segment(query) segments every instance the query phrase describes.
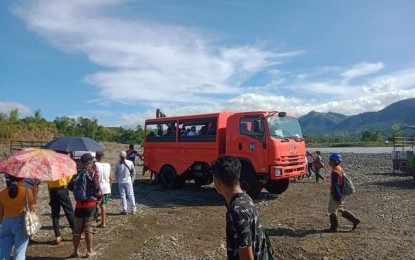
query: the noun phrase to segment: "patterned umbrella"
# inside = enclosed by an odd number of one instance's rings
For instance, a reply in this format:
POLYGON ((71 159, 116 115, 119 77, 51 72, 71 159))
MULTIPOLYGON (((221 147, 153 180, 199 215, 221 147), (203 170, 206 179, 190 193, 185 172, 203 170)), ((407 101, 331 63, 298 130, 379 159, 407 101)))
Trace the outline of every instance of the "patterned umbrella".
POLYGON ((21 150, 14 152, 0 160, 0 171, 17 177, 28 178, 50 181, 54 181, 58 179, 76 174, 76 163, 68 155, 56 152, 52 150, 31 148, 26 148, 21 150))

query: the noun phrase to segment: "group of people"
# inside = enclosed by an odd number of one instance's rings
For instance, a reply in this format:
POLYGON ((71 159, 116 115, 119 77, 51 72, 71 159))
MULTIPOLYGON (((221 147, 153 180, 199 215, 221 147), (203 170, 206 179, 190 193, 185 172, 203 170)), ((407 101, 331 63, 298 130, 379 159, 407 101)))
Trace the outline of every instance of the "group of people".
MULTIPOLYGON (((92 155, 88 153, 81 157, 82 168, 78 170, 78 175, 86 174, 86 179, 92 190, 87 200, 80 201, 76 199, 75 214, 75 223, 73 231, 73 240, 74 250, 70 257, 79 257, 79 247, 83 232, 85 235, 85 239, 87 247, 87 258, 96 255, 93 246, 93 237, 94 237, 98 213, 98 204, 101 212, 101 222, 97 227, 106 228, 107 222, 107 204, 111 194, 112 177, 110 164, 103 161, 104 153, 100 151, 96 153, 96 161, 94 164, 94 159, 92 155)), ((120 214, 127 215, 127 197, 130 203, 131 214, 135 214, 137 210, 136 207, 133 187, 133 183, 135 176, 135 166, 133 162, 128 159, 126 150, 119 153, 119 159, 115 165, 115 178, 117 182, 121 199, 122 210, 120 214)), ((70 184, 74 187, 69 187, 75 194, 77 178, 81 178, 81 176, 74 176, 70 184)))
POLYGON ((192 127, 185 129, 187 128, 183 125, 181 129, 180 134, 182 136, 193 136, 202 135, 200 136, 209 135, 216 135, 216 127, 215 123, 211 122, 206 122, 200 129, 197 133, 197 131, 196 126, 190 126, 192 127))
MULTIPOLYGON (((103 162, 104 152, 96 152, 96 163, 90 153, 82 155, 78 174, 71 179, 63 179, 48 183, 49 192, 51 198, 50 203, 52 210, 52 221, 56 239, 54 244, 59 244, 62 240, 59 228, 59 219, 60 207, 63 208, 73 233, 73 242, 74 250, 70 257, 79 257, 79 247, 82 236, 84 234, 87 247, 87 257, 94 256, 93 238, 95 233, 97 205, 100 204, 101 214, 101 222, 99 226, 106 227, 106 204, 110 196, 112 179, 110 167, 108 163, 103 162), (77 181, 83 174, 93 190, 86 200, 76 200, 74 213, 70 201, 68 189, 76 193, 77 181)), ((211 165, 215 189, 226 199, 226 235, 227 259, 273 259, 273 251, 255 204, 249 196, 240 187, 241 162, 236 158, 228 156, 223 156, 214 161, 211 165)), ((30 210, 34 210, 36 206, 36 199, 33 191, 23 185, 23 180, 10 175, 11 181, 10 186, 0 192, 0 260, 8 259, 14 245, 14 259, 24 259, 29 238, 23 229, 24 223, 24 209, 26 200, 30 210)), ((356 229, 360 222, 350 211, 345 210, 344 205, 345 197, 341 191, 344 184, 343 170, 341 166, 342 158, 340 154, 334 153, 329 156, 329 165, 331 169, 331 175, 330 196, 328 206, 330 225, 326 232, 338 232, 338 212, 343 217, 352 222, 352 230, 356 229)), ((132 214, 136 214, 136 208, 132 183, 135 175, 134 163, 128 160, 127 151, 121 151, 115 167, 115 177, 119 185, 122 209, 121 214, 128 214, 126 197, 130 202, 130 209, 132 214)))
MULTIPOLYGON (((273 251, 270 243, 261 221, 257 208, 251 198, 241 189, 239 180, 241 169, 241 163, 237 158, 225 156, 217 159, 212 165, 215 190, 225 198, 227 204, 226 219, 226 235, 227 259, 262 259, 273 259, 273 251)), ((331 226, 323 231, 328 232, 338 232, 338 212, 343 217, 352 223, 352 230, 355 230, 361 221, 350 212, 344 208, 345 195, 341 193, 344 183, 344 174, 341 166, 342 158, 340 154, 336 153, 332 153, 329 157, 329 165, 331 168, 330 181, 331 179, 330 194, 328 205, 328 212, 331 226)), ((321 157, 320 152, 317 156, 321 157)))
MULTIPOLYGON (((87 258, 96 255, 93 244, 96 227, 107 228, 107 205, 111 195, 111 188, 113 181, 110 164, 104 161, 105 153, 99 150, 94 157, 89 153, 82 155, 78 164, 77 174, 56 180, 47 182, 50 201, 52 224, 55 237, 52 243, 58 245, 63 241, 59 223, 61 207, 64 212, 73 236, 73 253, 69 256, 73 258, 79 257, 79 248, 81 240, 85 239, 87 250, 87 258), (86 184, 84 193, 87 197, 83 199, 76 199, 83 180, 86 184), (74 192, 75 204, 75 209, 71 201, 69 191, 74 192)), ((13 250, 14 259, 25 259, 25 254, 30 238, 26 233, 25 226, 24 212, 27 207, 35 211, 37 197, 40 181, 20 178, 6 174, 6 180, 7 188, 0 192, 0 260, 9 259, 13 250)), ((130 203, 130 213, 134 215, 137 211, 134 198, 133 182, 135 175, 135 157, 141 155, 134 148, 131 144, 130 149, 119 153, 119 159, 115 165, 115 178, 118 184, 121 200, 121 215, 127 215, 127 197, 130 203)))
MULTIPOLYGON (((207 122, 199 129, 201 130, 197 131, 197 127, 194 125, 186 128, 186 127, 183 123, 182 127, 178 129, 178 132, 179 136, 195 136, 202 135, 200 136, 209 135, 216 135, 216 124, 213 122, 207 122)), ((174 136, 176 136, 176 128, 175 123, 172 123, 168 125, 167 129, 163 135, 163 129, 159 129, 156 135, 152 130, 148 135, 149 137, 174 136)))
MULTIPOLYGON (((311 178, 313 172, 314 172, 316 180, 316 182, 319 182, 320 180, 324 181, 325 179, 322 174, 322 170, 324 167, 323 159, 322 158, 321 153, 320 151, 316 151, 314 156, 308 149, 306 152, 307 172, 305 175, 310 178, 311 178)), ((300 180, 304 179, 304 174, 296 179, 300 180)))
POLYGON ((111 185, 112 181, 110 165, 104 162, 104 152, 98 151, 95 158, 89 153, 82 155, 78 166, 78 174, 73 177, 70 176, 53 181, 48 181, 47 183, 50 201, 52 224, 55 236, 53 244, 58 245, 63 241, 61 234, 59 221, 61 208, 64 212, 69 225, 72 231, 74 250, 70 257, 78 257, 78 250, 81 239, 85 238, 87 249, 87 256, 90 257, 96 254, 93 249, 93 234, 95 233, 96 219, 98 211, 98 205, 101 210, 101 220, 100 227, 106 227, 106 206, 111 193, 111 185), (76 200, 74 210, 70 196, 69 191, 75 192, 76 186, 76 180, 83 174, 87 174, 86 179, 92 192, 86 200, 76 200))

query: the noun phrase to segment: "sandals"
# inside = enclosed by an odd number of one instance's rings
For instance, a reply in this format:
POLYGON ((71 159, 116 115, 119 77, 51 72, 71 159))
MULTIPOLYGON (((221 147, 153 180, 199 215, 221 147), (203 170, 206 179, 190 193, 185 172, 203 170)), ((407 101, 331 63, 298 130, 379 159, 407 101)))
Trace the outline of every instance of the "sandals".
POLYGON ((101 224, 97 225, 98 228, 106 228, 108 226, 101 224))
POLYGON ((91 252, 88 252, 86 256, 87 258, 91 258, 97 255, 97 252, 95 251, 91 252))

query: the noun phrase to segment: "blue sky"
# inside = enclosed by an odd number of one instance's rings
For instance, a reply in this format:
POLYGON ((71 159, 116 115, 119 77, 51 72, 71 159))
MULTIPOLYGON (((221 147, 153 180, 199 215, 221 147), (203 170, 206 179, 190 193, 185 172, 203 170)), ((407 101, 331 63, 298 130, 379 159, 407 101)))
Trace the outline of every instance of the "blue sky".
POLYGON ((298 1, 292 0, 234 1, 84 0, 59 1, 55 0, 2 0, 0 6, 0 112, 6 113, 14 108, 18 108, 22 116, 32 115, 37 108, 48 121, 61 116, 98 118, 100 124, 111 126, 134 126, 155 115, 156 108, 161 108, 168 116, 222 111, 275 110, 291 112, 299 116, 311 111, 343 113, 349 115, 379 110, 396 101, 415 96, 415 17, 412 12, 415 8, 415 2, 410 0, 394 1, 387 0, 369 1, 298 1))

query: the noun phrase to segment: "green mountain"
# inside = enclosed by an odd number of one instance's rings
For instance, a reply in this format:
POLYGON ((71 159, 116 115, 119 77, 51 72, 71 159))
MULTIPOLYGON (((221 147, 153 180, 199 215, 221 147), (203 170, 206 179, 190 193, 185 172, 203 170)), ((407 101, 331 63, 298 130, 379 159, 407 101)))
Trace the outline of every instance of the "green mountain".
POLYGON ((306 115, 299 118, 300 123, 302 127, 303 131, 310 132, 318 132, 322 130, 327 130, 331 128, 344 120, 348 118, 348 116, 342 114, 330 112, 326 113, 321 113, 313 111, 312 111, 306 115))
POLYGON ((354 137, 360 136, 362 132, 367 131, 374 132, 379 131, 384 137, 391 136, 393 131, 401 125, 415 125, 415 98, 409 98, 411 99, 402 100, 394 103, 377 112, 367 112, 356 115, 350 116, 330 112, 328 113, 321 113, 313 111, 299 118, 300 124, 303 130, 303 134, 306 136, 319 136, 330 135, 354 137))

